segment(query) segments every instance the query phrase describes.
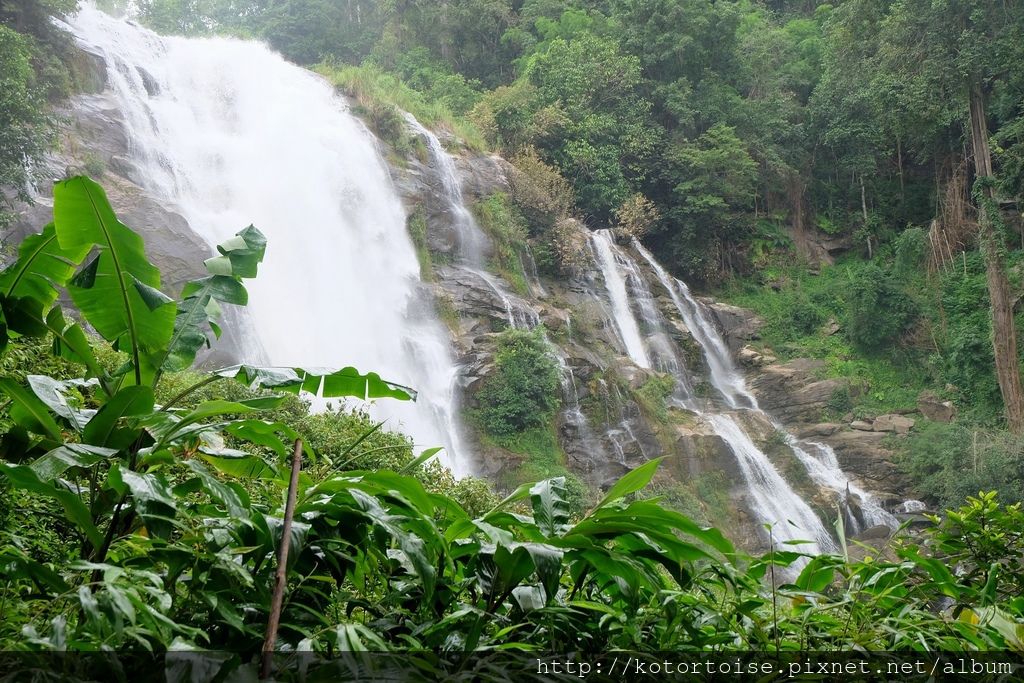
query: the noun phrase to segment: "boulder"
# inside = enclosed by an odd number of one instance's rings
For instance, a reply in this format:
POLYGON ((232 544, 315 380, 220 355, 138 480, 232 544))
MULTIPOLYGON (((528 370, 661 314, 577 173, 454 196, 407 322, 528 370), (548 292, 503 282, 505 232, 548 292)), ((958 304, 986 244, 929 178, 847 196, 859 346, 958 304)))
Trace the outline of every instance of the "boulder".
POLYGON ((904 474, 894 463, 894 454, 885 444, 890 435, 884 432, 856 430, 841 430, 830 436, 824 437, 824 441, 834 448, 840 467, 849 475, 855 479, 863 482, 869 491, 907 490, 908 483, 904 474))
POLYGON ((872 426, 873 431, 880 432, 886 432, 900 434, 907 434, 913 427, 915 423, 913 419, 897 414, 888 414, 879 416, 873 421, 872 426))
POLYGON ((731 352, 735 353, 748 342, 760 338, 760 331, 765 325, 765 320, 751 310, 704 298, 700 299, 708 308, 713 315, 714 321, 722 333, 731 352))
POLYGON ((749 385, 763 408, 785 422, 817 423, 837 392, 854 393, 856 388, 845 378, 819 379, 825 367, 824 361, 800 358, 784 363, 767 365, 751 378, 749 385))
POLYGON ((742 365, 755 368, 761 367, 775 363, 778 359, 773 356, 761 352, 748 345, 741 348, 736 354, 736 358, 742 365))
POLYGON ((633 390, 639 389, 650 380, 656 376, 656 373, 651 370, 639 367, 633 361, 626 357, 620 356, 613 361, 614 372, 633 390))
POLYGON ((498 192, 509 193, 509 183, 508 178, 511 172, 511 164, 497 155, 461 154, 456 157, 456 163, 462 183, 462 190, 467 197, 482 198, 498 192))
POLYGON ((948 423, 953 421, 957 413, 956 408, 951 401, 943 401, 932 392, 926 390, 921 393, 917 400, 917 407, 919 412, 927 419, 935 422, 948 423))
POLYGON ((556 334, 566 328, 570 325, 570 314, 566 311, 549 306, 544 306, 539 313, 541 321, 549 331, 556 334))
POLYGON ((459 266, 441 266, 436 269, 439 285, 462 318, 474 318, 485 321, 490 321, 490 326, 496 329, 501 328, 508 324, 510 311, 515 318, 529 319, 537 316, 530 305, 518 297, 509 293, 512 288, 495 276, 485 275, 476 270, 459 266))
POLYGON ((835 423, 817 423, 798 430, 797 435, 800 439, 829 436, 835 433, 841 429, 842 425, 835 423))

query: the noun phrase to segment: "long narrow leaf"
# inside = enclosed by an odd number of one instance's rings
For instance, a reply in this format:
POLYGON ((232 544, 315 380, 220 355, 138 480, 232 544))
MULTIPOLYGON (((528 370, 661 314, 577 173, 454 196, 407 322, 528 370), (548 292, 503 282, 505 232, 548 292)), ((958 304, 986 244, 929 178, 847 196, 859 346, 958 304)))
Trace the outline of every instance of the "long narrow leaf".
POLYGON ((34 433, 48 436, 55 441, 59 442, 63 440, 60 428, 50 413, 47 407, 40 399, 24 388, 15 379, 4 377, 0 379, 0 390, 8 396, 12 402, 10 414, 15 423, 29 431, 34 433))
POLYGON ((416 392, 408 387, 382 379, 375 373, 360 374, 354 367, 348 367, 338 370, 315 368, 281 367, 270 368, 247 365, 236 365, 214 371, 216 375, 234 379, 252 388, 265 388, 297 393, 304 391, 326 398, 351 397, 363 399, 390 398, 401 400, 415 400, 416 392))
POLYGON ((44 228, 43 232, 25 238, 19 246, 18 259, 0 274, 0 293, 5 297, 30 297, 40 302, 45 310, 58 298, 60 288, 66 285, 78 266, 88 253, 91 245, 79 243, 62 246, 58 240, 55 226, 52 222, 44 228))
POLYGON ((597 508, 603 507, 609 503, 642 489, 650 482, 662 459, 658 458, 649 461, 626 474, 613 485, 597 506, 597 508))

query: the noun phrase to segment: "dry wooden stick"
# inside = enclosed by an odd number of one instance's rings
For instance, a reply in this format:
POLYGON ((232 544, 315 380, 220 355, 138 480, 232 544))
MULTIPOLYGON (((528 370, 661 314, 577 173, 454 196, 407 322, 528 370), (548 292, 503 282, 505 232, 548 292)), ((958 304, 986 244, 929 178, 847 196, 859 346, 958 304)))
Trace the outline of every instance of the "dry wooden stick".
POLYGON ((286 583, 287 565, 290 546, 291 530, 296 503, 299 474, 301 466, 302 446, 302 439, 295 439, 290 480, 288 491, 274 587, 266 634, 262 650, 262 660, 259 679, 267 679, 271 674, 273 654, 276 643, 286 583))

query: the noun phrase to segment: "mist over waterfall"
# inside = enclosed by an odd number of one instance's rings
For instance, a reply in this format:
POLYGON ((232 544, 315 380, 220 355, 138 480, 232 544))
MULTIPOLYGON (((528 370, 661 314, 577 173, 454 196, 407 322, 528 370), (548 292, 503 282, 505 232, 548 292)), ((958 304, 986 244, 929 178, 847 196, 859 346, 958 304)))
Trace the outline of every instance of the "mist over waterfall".
POLYGON ((390 428, 411 433, 418 448, 445 445, 448 465, 458 474, 467 472, 469 459, 461 443, 457 414, 456 375, 448 334, 435 317, 429 296, 420 286, 418 261, 405 227, 405 213, 372 137, 326 81, 288 62, 259 43, 222 38, 198 39, 162 37, 86 5, 69 23, 77 39, 105 58, 110 88, 124 113, 138 184, 185 216, 192 228, 214 246, 251 223, 268 237, 267 259, 250 285, 242 359, 282 366, 356 367, 419 390, 416 404, 383 400, 370 411, 390 428))

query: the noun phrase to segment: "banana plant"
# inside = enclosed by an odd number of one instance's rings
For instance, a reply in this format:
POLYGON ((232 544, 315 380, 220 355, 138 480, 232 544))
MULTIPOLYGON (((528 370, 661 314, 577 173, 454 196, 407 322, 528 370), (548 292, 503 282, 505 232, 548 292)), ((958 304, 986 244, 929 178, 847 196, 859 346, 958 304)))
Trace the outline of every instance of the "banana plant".
POLYGON ((280 405, 282 393, 237 401, 211 400, 187 410, 177 404, 198 387, 217 381, 239 381, 251 387, 294 393, 307 390, 328 397, 413 399, 414 391, 352 368, 330 371, 241 365, 218 370, 163 405, 157 405, 155 391, 163 373, 191 368, 199 350, 219 337, 222 305, 245 305, 249 297, 242 280, 256 276, 267 246, 264 236, 252 225, 217 247, 218 254, 204 262, 208 275, 185 285, 178 301, 161 291, 160 271, 146 256, 142 238, 118 219, 100 185, 81 175, 55 184, 53 222, 21 243, 17 259, 0 274, 0 349, 16 336, 52 336, 55 353, 84 366, 83 377, 72 382, 31 375, 24 384, 10 377, 0 377, 0 390, 8 400, 12 427, 4 437, 0 473, 14 486, 55 500, 80 538, 82 560, 101 565, 115 539, 143 528, 149 536, 169 537, 175 526, 174 468, 183 457, 201 461, 227 475, 266 479, 277 477, 277 460, 227 446, 228 440, 248 442, 278 456, 285 455, 298 434, 288 425, 263 422, 253 416, 280 405), (90 329, 129 359, 121 368, 107 369, 98 361, 86 330, 90 329), (75 305, 72 317, 58 301, 63 294, 75 305))

